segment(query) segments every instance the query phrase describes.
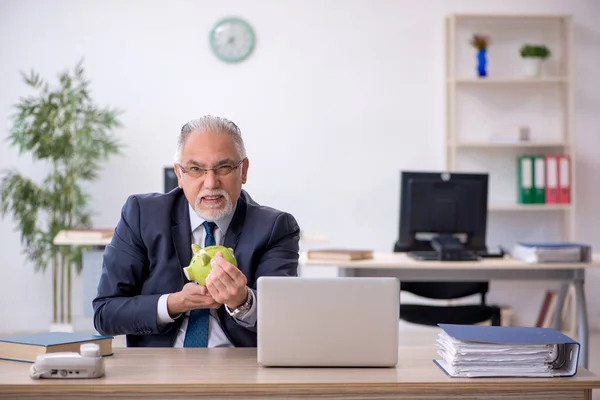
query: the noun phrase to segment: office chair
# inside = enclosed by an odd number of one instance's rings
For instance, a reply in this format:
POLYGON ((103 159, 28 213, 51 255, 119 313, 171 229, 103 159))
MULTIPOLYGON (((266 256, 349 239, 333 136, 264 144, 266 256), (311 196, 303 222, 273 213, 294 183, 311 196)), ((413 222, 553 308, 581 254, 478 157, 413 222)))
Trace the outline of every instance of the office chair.
MULTIPOLYGON (((488 173, 458 173, 401 171, 399 237, 394 247, 394 252, 405 252, 416 257, 419 252, 424 259, 465 261, 471 259, 472 252, 485 251, 487 220, 488 186, 488 173), (419 233, 435 233, 434 237, 429 241, 424 239, 419 233), (455 237, 456 233, 466 234, 466 239, 463 243, 455 237)), ((400 319, 417 324, 434 326, 439 323, 466 324, 470 325, 491 321, 491 325, 500 325, 501 315, 499 307, 487 305, 485 299, 489 286, 488 282, 405 282, 400 284, 403 290, 425 298, 445 300, 462 298, 476 294, 481 296, 480 304, 473 305, 443 306, 408 304, 400 304, 400 319)))
POLYGON ((400 303, 400 319, 409 322, 422 325, 435 326, 439 323, 471 325, 490 321, 491 325, 501 326, 501 313, 499 307, 486 304, 485 298, 489 288, 488 282, 401 282, 401 291, 409 292, 424 298, 444 300, 458 299, 477 294, 481 296, 481 304, 448 306, 409 304, 400 303))

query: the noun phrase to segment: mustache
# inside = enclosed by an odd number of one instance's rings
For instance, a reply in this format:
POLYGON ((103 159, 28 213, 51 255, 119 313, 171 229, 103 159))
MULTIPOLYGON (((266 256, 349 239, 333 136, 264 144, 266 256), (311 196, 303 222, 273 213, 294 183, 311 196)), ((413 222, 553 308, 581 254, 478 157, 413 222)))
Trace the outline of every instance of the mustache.
POLYGON ((226 191, 222 189, 215 189, 213 190, 204 190, 198 194, 196 201, 196 205, 198 205, 201 201, 202 197, 213 196, 222 196, 226 198, 226 199, 230 199, 226 191))

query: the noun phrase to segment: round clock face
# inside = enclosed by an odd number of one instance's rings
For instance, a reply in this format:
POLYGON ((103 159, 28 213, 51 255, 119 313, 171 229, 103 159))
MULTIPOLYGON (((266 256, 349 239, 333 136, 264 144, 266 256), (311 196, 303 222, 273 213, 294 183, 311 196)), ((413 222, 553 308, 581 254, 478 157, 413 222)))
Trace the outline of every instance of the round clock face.
POLYGON ((212 30, 210 36, 210 42, 213 52, 222 60, 228 62, 238 62, 243 60, 253 51, 255 39, 253 30, 249 24, 243 20, 238 18, 227 18, 218 22, 212 30))

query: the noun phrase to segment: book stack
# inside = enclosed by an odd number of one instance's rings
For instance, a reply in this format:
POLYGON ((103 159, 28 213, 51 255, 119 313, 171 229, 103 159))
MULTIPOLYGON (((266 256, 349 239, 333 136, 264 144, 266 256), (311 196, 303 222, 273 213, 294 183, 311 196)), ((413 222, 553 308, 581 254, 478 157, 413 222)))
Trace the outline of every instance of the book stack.
MULTIPOLYGON (((574 285, 570 284, 562 308, 559 313, 560 317, 559 328, 561 332, 569 336, 574 337, 576 336, 578 331, 577 326, 576 298, 574 285)), ((544 295, 535 324, 536 327, 553 327, 554 317, 557 307, 558 293, 554 290, 547 290, 544 295)))
POLYGON ((560 155, 525 155, 518 158, 518 202, 521 204, 571 204, 571 164, 569 155, 560 155))
POLYGON ((307 256, 309 259, 324 260, 332 260, 345 261, 358 260, 373 259, 373 250, 365 249, 349 249, 331 248, 329 249, 316 249, 308 251, 307 256))
POLYGON ((436 345, 441 359, 433 361, 451 377, 549 377, 572 376, 576 374, 580 345, 569 337, 551 328, 488 326, 439 324, 441 330, 438 336, 436 345))
POLYGON ((114 229, 110 228, 85 228, 81 229, 61 230, 56 236, 52 242, 56 245, 105 245, 109 244, 114 234, 114 229))
POLYGON ((528 263, 565 262, 563 263, 580 262, 587 262, 591 261, 591 246, 583 244, 573 243, 518 243, 513 247, 512 258, 528 263))
POLYGON ((114 229, 104 228, 89 228, 87 229, 73 229, 65 231, 64 232, 65 237, 71 239, 100 239, 111 238, 114 233, 114 229))

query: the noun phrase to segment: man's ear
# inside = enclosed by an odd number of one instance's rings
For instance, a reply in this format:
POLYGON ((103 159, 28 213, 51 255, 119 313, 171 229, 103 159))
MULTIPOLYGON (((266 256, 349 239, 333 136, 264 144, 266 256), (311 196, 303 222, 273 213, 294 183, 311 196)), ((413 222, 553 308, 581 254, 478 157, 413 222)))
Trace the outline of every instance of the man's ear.
POLYGON ((183 178, 181 170, 178 164, 174 164, 174 171, 177 177, 178 185, 179 188, 182 188, 183 182, 183 178))
POLYGON ((243 162, 242 169, 242 184, 245 184, 247 181, 248 170, 249 166, 249 161, 247 157, 243 162))

